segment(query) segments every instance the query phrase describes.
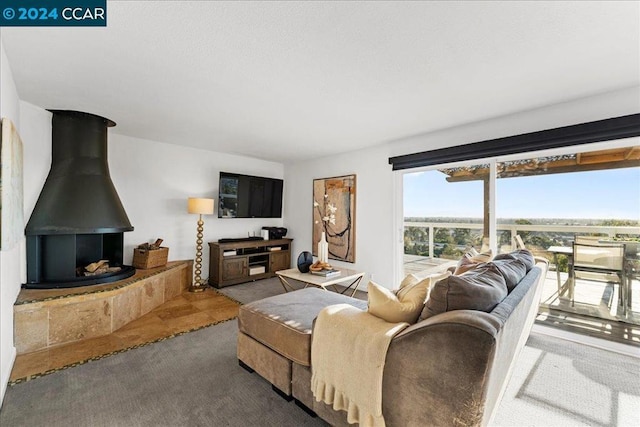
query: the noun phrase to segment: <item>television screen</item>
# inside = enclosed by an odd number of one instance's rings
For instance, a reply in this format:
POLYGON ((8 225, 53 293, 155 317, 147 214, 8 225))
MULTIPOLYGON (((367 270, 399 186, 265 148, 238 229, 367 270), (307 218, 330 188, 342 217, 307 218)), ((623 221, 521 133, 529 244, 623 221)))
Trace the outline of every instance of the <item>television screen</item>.
POLYGON ((283 180, 279 179, 253 176, 224 172, 220 172, 218 214, 218 218, 281 218, 282 212, 283 180))

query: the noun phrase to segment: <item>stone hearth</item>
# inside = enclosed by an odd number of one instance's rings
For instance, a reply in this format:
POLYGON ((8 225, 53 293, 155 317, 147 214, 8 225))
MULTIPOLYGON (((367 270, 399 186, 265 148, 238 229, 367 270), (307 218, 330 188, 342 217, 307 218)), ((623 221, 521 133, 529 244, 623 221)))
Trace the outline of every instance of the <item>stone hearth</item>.
POLYGON ((124 280, 106 284, 66 289, 36 290, 22 289, 14 306, 14 341, 18 354, 28 353, 69 343, 107 335, 149 312, 166 301, 180 294, 192 284, 192 261, 173 261, 162 267, 145 270, 138 269, 134 276, 124 280))

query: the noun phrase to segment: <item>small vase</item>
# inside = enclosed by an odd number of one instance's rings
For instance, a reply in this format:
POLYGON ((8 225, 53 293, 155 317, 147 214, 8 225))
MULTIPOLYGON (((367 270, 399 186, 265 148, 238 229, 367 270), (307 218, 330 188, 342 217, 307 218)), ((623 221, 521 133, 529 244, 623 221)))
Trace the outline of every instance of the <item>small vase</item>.
POLYGON ((318 243, 318 248, 317 250, 318 254, 318 258, 320 262, 328 263, 328 243, 326 239, 326 235, 325 232, 322 232, 320 241, 318 243))

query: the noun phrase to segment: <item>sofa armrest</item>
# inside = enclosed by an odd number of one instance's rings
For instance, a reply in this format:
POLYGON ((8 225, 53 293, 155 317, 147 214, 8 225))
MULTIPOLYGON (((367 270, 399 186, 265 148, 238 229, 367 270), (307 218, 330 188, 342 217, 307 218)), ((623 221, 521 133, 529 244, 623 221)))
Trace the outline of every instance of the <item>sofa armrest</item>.
POLYGON ((487 378, 496 349, 497 334, 500 329, 500 320, 488 313, 469 310, 459 310, 441 314, 422 321, 406 329, 394 338, 388 350, 383 379, 383 413, 388 426, 439 425, 476 425, 482 422, 484 397, 487 378))
POLYGON ((491 313, 469 310, 457 310, 436 315, 409 327, 395 337, 388 350, 383 379, 383 411, 387 425, 444 425, 486 425, 490 422, 504 390, 519 352, 524 345, 536 315, 542 286, 546 273, 547 263, 539 261, 514 289, 491 313))

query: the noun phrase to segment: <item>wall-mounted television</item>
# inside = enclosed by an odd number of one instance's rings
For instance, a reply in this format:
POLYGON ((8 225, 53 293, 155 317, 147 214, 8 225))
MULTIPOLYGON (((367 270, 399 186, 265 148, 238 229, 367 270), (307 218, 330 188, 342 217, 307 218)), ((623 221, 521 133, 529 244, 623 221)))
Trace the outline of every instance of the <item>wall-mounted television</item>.
POLYGON ((279 179, 246 175, 224 172, 220 172, 218 214, 218 218, 282 218, 283 180, 279 179))

